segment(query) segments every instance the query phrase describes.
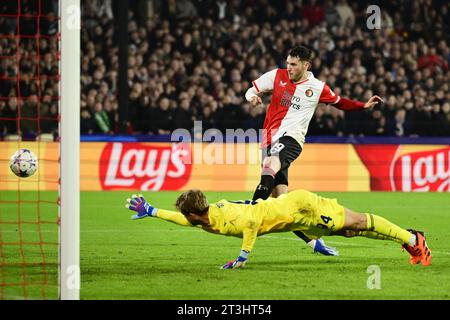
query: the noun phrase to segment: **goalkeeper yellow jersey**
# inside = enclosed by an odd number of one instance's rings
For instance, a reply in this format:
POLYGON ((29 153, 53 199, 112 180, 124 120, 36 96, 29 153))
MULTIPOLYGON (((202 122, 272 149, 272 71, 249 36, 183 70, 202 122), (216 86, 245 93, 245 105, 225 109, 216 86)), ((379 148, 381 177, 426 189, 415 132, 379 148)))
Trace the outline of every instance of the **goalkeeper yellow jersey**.
MULTIPOLYGON (((223 235, 243 238, 242 250, 251 251, 258 236, 274 232, 284 232, 298 230, 302 231, 313 237, 320 237, 332 231, 340 230, 344 223, 344 208, 334 199, 324 198, 305 190, 296 190, 278 197, 265 200, 260 199, 256 201, 236 201, 222 200, 210 205, 208 210, 209 226, 200 226, 206 231, 223 235)), ((157 217, 186 226, 192 226, 182 213, 158 209, 157 217)))

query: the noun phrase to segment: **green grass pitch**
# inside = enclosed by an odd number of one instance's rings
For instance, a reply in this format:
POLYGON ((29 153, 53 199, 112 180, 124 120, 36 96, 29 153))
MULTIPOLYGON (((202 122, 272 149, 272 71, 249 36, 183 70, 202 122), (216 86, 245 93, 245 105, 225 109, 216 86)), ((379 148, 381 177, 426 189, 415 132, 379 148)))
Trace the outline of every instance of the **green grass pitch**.
POLYGON ((56 299, 58 295, 58 209, 56 192, 39 192, 23 191, 19 192, 7 191, 0 191, 0 299, 16 300, 29 299, 56 299))
MULTIPOLYGON (((360 238, 326 237, 325 242, 340 249, 340 257, 329 257, 317 255, 292 233, 279 233, 266 235, 258 238, 245 268, 236 270, 219 270, 222 264, 238 255, 242 239, 211 234, 195 228, 184 227, 152 217, 136 221, 131 220, 132 211, 125 209, 126 199, 132 192, 81 192, 81 299, 218 299, 223 300, 268 299, 272 300, 309 299, 449 299, 450 291, 450 223, 450 198, 448 193, 319 193, 324 196, 337 198, 341 204, 357 211, 378 214, 401 226, 425 231, 433 255, 432 266, 426 268, 419 265, 411 266, 408 262, 408 254, 402 251, 399 244, 393 242, 360 238), (369 266, 378 266, 381 274, 380 289, 368 289, 367 282, 372 275, 369 266)), ((144 192, 145 197, 157 207, 173 209, 173 204, 179 192, 144 192)), ((250 198, 252 193, 206 192, 211 203, 223 199, 236 200, 250 198)), ((18 298, 22 293, 22 287, 2 288, 4 298, 18 298)), ((14 237, 17 226, 0 224, 1 237, 14 237)), ((7 279, 20 279, 23 268, 6 266, 7 279)), ((2 221, 14 214, 18 205, 4 205, 0 211, 2 221)), ((21 262, 18 251, 5 251, 4 245, 2 255, 21 262)), ((56 267, 47 269, 49 283, 56 280, 56 267)), ((56 298, 56 290, 49 286, 46 298, 56 298)), ((43 288, 29 289, 28 294, 39 296, 43 288)), ((27 267, 28 274, 39 273, 40 267, 27 267)), ((46 230, 46 237, 55 238, 57 231, 46 230)), ((56 260, 56 252, 47 252, 49 259, 56 260)), ((1 198, 12 197, 12 193, 1 198)))
MULTIPOLYGON (((236 257, 240 251, 241 239, 212 234, 193 228, 179 226, 166 221, 150 218, 134 221, 130 219, 132 212, 124 208, 125 199, 132 194, 128 192, 82 193, 81 241, 82 299, 328 299, 448 299, 450 294, 450 253, 449 246, 450 196, 444 193, 320 193, 325 196, 338 198, 340 203, 355 210, 378 214, 401 226, 412 227, 425 231, 434 256, 431 267, 413 266, 409 265, 407 252, 402 252, 399 244, 393 242, 359 238, 327 237, 326 241, 340 250, 340 257, 329 257, 317 255, 292 233, 269 234, 258 238, 245 269, 233 270, 219 270, 222 264, 236 257), (381 273, 381 289, 368 289, 367 280, 373 274, 366 272, 371 265, 379 266, 381 273)), ((143 193, 151 203, 162 208, 172 208, 178 192, 143 193)), ((251 193, 228 193, 208 192, 207 196, 211 203, 224 198, 232 200, 251 198, 251 193)))

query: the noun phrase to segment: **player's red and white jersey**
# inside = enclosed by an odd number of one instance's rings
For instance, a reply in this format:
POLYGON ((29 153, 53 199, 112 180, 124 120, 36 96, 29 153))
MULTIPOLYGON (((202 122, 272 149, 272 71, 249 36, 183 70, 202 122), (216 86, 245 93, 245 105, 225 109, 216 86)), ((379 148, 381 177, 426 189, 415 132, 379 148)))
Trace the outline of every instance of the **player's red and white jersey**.
POLYGON ((325 83, 315 78, 312 72, 307 72, 308 78, 301 82, 296 84, 291 82, 288 76, 287 69, 282 69, 278 68, 264 74, 252 83, 258 92, 272 92, 271 101, 267 109, 262 140, 262 147, 266 147, 278 139, 283 136, 290 136, 297 140, 302 149, 310 120, 313 116, 318 103, 333 104, 337 103, 341 99, 325 83))

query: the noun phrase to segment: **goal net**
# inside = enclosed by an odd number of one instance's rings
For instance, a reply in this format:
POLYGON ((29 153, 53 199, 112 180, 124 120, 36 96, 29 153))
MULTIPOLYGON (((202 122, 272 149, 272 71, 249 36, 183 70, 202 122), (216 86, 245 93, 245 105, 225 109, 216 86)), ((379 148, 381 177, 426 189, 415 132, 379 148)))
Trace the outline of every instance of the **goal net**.
MULTIPOLYGON (((68 180, 62 169, 67 165, 63 157, 64 144, 67 127, 62 121, 66 106, 64 102, 62 86, 72 72, 66 71, 63 77, 65 48, 63 43, 65 15, 76 14, 65 11, 60 0, 7 0, 0 2, 0 299, 64 299, 67 292, 67 285, 78 293, 79 286, 78 251, 72 254, 76 259, 71 262, 70 257, 63 261, 64 253, 65 233, 71 235, 76 246, 78 239, 73 237, 73 231, 65 229, 63 223, 67 219, 64 213, 64 195, 68 193, 63 186, 68 180), (32 177, 20 178, 14 175, 9 168, 9 158, 18 150, 23 148, 30 149, 38 158, 38 170, 32 177), (72 269, 67 271, 67 260, 71 263, 72 269), (67 276, 75 277, 75 282, 68 281, 67 276)), ((77 121, 67 128, 74 132, 77 121)), ((78 299, 76 294, 65 298, 78 299)), ((79 202, 79 191, 74 199, 79 202)), ((72 1, 64 0, 64 6, 72 1)), ((72 110, 75 117, 79 111, 72 110)), ((79 139, 79 134, 75 133, 75 139, 79 139)))

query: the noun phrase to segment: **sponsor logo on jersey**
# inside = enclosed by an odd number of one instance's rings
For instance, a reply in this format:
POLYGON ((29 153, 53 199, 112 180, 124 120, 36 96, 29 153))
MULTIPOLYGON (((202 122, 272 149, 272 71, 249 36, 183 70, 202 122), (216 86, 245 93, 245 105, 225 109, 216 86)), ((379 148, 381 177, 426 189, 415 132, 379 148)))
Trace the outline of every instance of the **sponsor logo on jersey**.
POLYGON ((301 99, 300 97, 294 95, 291 100, 290 107, 296 110, 300 110, 302 107, 302 105, 300 105, 301 99))
POLYGON ((293 95, 286 91, 283 94, 282 99, 281 97, 280 105, 286 107, 290 107, 291 103, 291 102, 293 95))

